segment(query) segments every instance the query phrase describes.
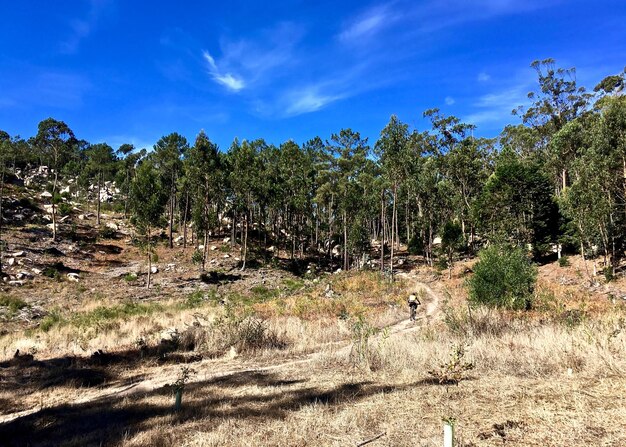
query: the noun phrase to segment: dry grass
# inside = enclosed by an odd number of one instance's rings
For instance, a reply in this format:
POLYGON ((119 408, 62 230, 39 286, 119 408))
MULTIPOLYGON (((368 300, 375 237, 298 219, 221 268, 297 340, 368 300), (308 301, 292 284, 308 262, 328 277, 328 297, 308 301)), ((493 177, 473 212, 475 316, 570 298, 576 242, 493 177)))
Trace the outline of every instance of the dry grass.
POLYGON ((49 357, 126 347, 135 351, 102 364, 86 359, 56 372, 75 379, 59 381, 50 364, 2 362, 5 385, 0 388, 0 401, 8 413, 33 408, 39 412, 0 425, 0 437, 18 446, 29 441, 34 445, 201 446, 344 446, 387 432, 373 446, 440 446, 442 418, 455 418, 462 446, 514 445, 519 446, 626 445, 626 409, 626 309, 619 305, 593 307, 574 297, 552 297, 533 313, 498 312, 482 309, 466 310, 454 284, 432 285, 452 292, 438 322, 413 326, 402 322, 391 331, 374 331, 406 317, 406 309, 397 306, 409 284, 389 285, 373 274, 331 276, 336 298, 324 298, 324 285, 305 288, 294 294, 234 309, 206 304, 194 309, 180 309, 174 301, 161 303, 169 310, 155 314, 133 316, 84 334, 86 346, 79 345, 75 325, 55 326, 50 331, 2 338, 7 358, 17 346, 27 351, 31 342, 49 357), (287 345, 263 345, 221 357, 185 355, 186 348, 200 355, 228 345, 220 321, 244 321, 251 308, 264 316, 266 332, 287 345), (449 361, 452 350, 462 345, 466 360, 475 365, 456 386, 440 386, 429 373, 449 361), (163 328, 178 327, 183 333, 180 347, 164 356, 141 356, 134 343, 139 336, 155 348, 163 328), (181 362, 190 362, 196 373, 185 388, 182 412, 173 412, 172 386, 181 362), (368 335, 363 356, 354 356, 354 347, 363 341, 365 331, 368 335), (142 385, 125 394, 117 392, 135 381, 142 385), (23 383, 17 403, 12 382, 23 383), (582 314, 565 313, 564 309, 584 309, 582 314), (337 302, 349 311, 337 315, 337 302))

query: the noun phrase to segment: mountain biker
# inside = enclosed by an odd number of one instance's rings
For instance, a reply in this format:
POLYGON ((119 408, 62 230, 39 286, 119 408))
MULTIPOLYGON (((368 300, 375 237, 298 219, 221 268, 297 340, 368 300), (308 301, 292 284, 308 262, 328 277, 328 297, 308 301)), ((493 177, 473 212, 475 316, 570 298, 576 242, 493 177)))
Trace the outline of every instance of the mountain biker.
POLYGON ((408 303, 410 310, 410 321, 416 321, 416 318, 417 306, 421 304, 421 303, 417 296, 417 292, 410 294, 408 298, 408 303))

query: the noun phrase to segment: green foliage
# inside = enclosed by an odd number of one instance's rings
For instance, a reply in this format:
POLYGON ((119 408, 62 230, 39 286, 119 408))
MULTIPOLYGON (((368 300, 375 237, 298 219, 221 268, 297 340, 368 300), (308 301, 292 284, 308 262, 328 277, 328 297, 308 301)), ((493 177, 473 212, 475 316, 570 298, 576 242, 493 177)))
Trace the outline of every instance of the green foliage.
POLYGON ((17 297, 13 297, 9 295, 0 295, 0 306, 7 307, 10 315, 11 316, 15 314, 20 310, 29 306, 27 303, 21 299, 17 297))
POLYGON ((136 273, 134 273, 130 272, 132 273, 128 273, 122 278, 127 282, 131 282, 136 281, 138 277, 136 273))
POLYGON ((114 239, 117 233, 116 230, 105 225, 101 226, 98 233, 98 237, 101 239, 114 239))
POLYGON ((192 255, 192 262, 195 264, 201 264, 203 260, 203 251, 201 250, 194 250, 193 254, 192 255))
POLYGON ((475 365, 471 362, 465 360, 466 352, 466 347, 462 344, 452 346, 448 361, 440 365, 438 369, 429 371, 429 374, 435 378, 439 384, 457 384, 462 380, 466 378, 466 372, 475 368, 475 365))
POLYGON ((61 202, 58 207, 58 211, 61 216, 65 216, 71 214, 73 208, 70 204, 65 202, 61 202))
POLYGON ((562 257, 558 259, 559 266, 563 268, 566 267, 570 266, 569 256, 560 256, 562 257))
POLYGON ((529 309, 531 305, 537 274, 536 268, 529 260, 527 255, 522 249, 499 245, 495 245, 482 250, 479 254, 479 260, 475 266, 473 276, 467 282, 471 302, 477 304, 484 304, 491 307, 501 307, 511 309, 529 309))
POLYGON ((43 332, 47 332, 53 327, 64 323, 67 321, 63 317, 58 309, 52 309, 41 321, 39 327, 43 332))

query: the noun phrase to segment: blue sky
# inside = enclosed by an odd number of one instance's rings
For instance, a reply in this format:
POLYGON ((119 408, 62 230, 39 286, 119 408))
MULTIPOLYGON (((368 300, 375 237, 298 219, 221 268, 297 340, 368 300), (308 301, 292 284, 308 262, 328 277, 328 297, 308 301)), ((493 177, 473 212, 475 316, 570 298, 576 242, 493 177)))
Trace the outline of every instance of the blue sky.
POLYGON ((591 89, 602 77, 621 71, 626 64, 626 1, 597 0, 424 0, 383 2, 283 0, 256 2, 77 0, 58 2, 23 0, 3 3, 0 33, 0 129, 26 138, 35 134, 37 122, 50 116, 66 121, 79 137, 94 143, 104 141, 116 147, 129 141, 139 147, 151 147, 160 136, 177 131, 192 141, 201 128, 225 150, 234 137, 245 139, 263 138, 276 145, 291 138, 300 143, 319 135, 325 139, 347 126, 374 141, 392 113, 419 129, 428 127, 421 114, 433 106, 477 125, 477 135, 492 136, 515 118, 509 114, 535 85, 535 72, 528 66, 533 60, 553 57, 561 67, 577 67, 577 80, 591 89))

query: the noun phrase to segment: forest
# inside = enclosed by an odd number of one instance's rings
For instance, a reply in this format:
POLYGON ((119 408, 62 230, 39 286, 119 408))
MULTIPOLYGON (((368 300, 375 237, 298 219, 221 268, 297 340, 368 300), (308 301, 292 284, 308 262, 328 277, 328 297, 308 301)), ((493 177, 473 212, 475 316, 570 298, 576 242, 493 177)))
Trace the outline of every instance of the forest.
MULTIPOLYGON (((524 247, 536 261, 569 253, 599 259, 607 280, 619 273, 626 241, 626 98, 623 94, 625 73, 608 76, 591 91, 577 84, 575 68, 558 68, 554 60, 548 59, 531 63, 537 75, 536 89, 528 94, 529 105, 512 111, 520 123, 507 125, 496 138, 475 138, 476 127, 434 108, 423 112, 432 127, 426 130, 413 129, 396 116, 392 116, 375 143, 346 127, 326 139, 315 137, 301 145, 291 140, 276 146, 262 139, 233 141, 229 148, 218 148, 202 130, 192 143, 176 132, 163 136, 152 149, 136 148, 129 144, 114 148, 105 143, 92 144, 79 138, 65 122, 50 118, 39 122, 37 135, 27 139, 0 131, 1 150, 0 155, 3 180, 34 168, 47 167, 53 176, 49 189, 55 240, 59 212, 65 198, 72 197, 92 201, 100 219, 101 189, 112 180, 125 199, 118 206, 144 237, 161 228, 167 228, 168 245, 172 248, 174 228, 183 234, 183 244, 199 247, 192 257, 205 268, 209 236, 231 231, 231 242, 242 241, 242 269, 282 249, 293 261, 313 257, 334 262, 344 270, 371 266, 384 271, 393 270, 394 250, 405 243, 412 254, 423 255, 424 263, 448 268, 460 256, 472 256, 489 243, 524 247), (370 259, 373 240, 381 244, 380 259, 370 259), (74 179, 70 190, 60 191, 59 179, 74 179)), ((151 239, 146 237, 148 254, 151 239)))

